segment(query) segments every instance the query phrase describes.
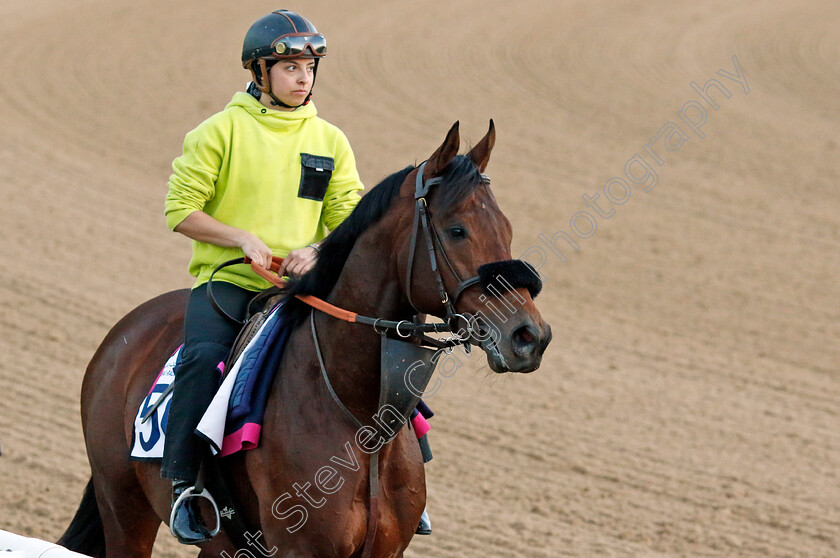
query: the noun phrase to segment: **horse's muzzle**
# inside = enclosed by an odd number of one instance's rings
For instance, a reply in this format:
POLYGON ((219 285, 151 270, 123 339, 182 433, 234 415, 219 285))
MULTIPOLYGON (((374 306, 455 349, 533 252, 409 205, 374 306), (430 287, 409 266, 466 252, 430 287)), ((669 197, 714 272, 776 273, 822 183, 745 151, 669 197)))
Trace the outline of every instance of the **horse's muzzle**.
POLYGON ((499 373, 511 372, 528 373, 537 369, 540 365, 543 354, 552 337, 550 326, 546 323, 538 325, 528 318, 512 327, 497 330, 498 335, 487 335, 480 345, 487 355, 488 363, 493 371, 499 373))

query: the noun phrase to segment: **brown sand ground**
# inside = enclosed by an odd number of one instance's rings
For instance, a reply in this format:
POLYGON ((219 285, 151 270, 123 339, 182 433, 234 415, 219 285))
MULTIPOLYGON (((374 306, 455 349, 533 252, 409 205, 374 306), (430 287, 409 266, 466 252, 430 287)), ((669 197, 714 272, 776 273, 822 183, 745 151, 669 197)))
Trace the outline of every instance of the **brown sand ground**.
MULTIPOLYGON (((436 458, 428 467, 429 502, 436 533, 413 543, 408 556, 636 557, 641 556, 829 557, 840 556, 840 220, 838 115, 840 111, 840 8, 834 0, 597 2, 395 1, 291 3, 329 36, 331 52, 319 75, 316 100, 320 113, 348 133, 366 184, 429 155, 455 119, 474 143, 493 116, 500 136, 489 168, 497 197, 515 226, 516 255, 569 227, 576 212, 589 211, 598 228, 574 250, 560 240, 568 262, 545 250, 546 290, 538 301, 556 336, 540 371, 528 376, 494 376, 478 357, 446 381, 430 402, 438 412, 432 437, 436 458), (604 203, 603 187, 638 152, 654 167, 659 182, 648 192, 635 183, 626 204, 604 203), (687 101, 701 101, 690 85, 717 78, 731 97, 714 90, 700 140, 675 114, 687 101), (682 146, 671 129, 672 152, 656 144, 662 167, 642 147, 670 121, 682 126, 689 138, 682 146), (717 70, 735 74, 733 54, 745 74, 749 91, 717 70), (580 197, 600 192, 601 216, 580 197)), ((0 4, 0 223, 4 236, 0 274, 0 528, 46 539, 57 538, 71 517, 89 474, 78 415, 80 382, 86 363, 110 326, 135 305, 162 292, 187 285, 188 243, 164 227, 162 208, 170 162, 179 153, 184 133, 227 102, 248 76, 237 67, 241 38, 250 21, 278 6, 252 0, 188 2, 108 0, 4 0, 0 4)), ((195 555, 161 536, 158 557, 195 555)), ((588 223, 578 214, 574 223, 585 236, 588 223)))

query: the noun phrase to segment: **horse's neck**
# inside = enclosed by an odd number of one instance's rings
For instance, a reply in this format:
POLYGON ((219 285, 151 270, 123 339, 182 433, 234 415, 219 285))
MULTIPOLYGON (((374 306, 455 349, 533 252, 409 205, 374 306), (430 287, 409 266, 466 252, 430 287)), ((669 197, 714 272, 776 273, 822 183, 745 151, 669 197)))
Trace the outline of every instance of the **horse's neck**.
MULTIPOLYGON (((322 314, 316 322, 324 361, 332 384, 343 403, 351 410, 358 413, 375 413, 378 400, 380 373, 380 336, 369 326, 343 321, 322 314)), ((349 257, 340 277, 328 298, 331 303, 359 314, 392 320, 412 317, 410 307, 406 308, 399 286, 399 280, 391 274, 396 268, 392 261, 393 255, 376 235, 364 235, 357 243, 349 257)))

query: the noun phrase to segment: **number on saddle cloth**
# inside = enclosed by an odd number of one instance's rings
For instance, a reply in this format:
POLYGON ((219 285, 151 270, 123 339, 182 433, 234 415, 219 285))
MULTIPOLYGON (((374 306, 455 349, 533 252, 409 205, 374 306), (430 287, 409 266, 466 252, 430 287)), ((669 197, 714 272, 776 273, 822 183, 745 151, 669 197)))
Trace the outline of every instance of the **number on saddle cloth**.
POLYGON ((134 421, 133 436, 130 457, 135 460, 159 460, 162 456, 171 398, 171 388, 175 375, 175 370, 183 346, 180 346, 169 358, 159 373, 148 394, 141 403, 134 421))

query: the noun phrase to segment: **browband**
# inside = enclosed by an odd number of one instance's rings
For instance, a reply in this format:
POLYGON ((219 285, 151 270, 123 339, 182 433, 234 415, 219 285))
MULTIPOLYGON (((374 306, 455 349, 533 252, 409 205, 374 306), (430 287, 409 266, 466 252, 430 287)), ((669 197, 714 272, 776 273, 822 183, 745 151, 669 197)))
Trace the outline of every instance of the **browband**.
MULTIPOLYGON (((415 198, 416 200, 427 196, 429 191, 432 186, 442 183, 444 179, 442 176, 431 178, 427 180, 423 181, 424 170, 428 161, 425 161, 419 166, 415 182, 415 198)), ((491 180, 489 176, 482 173, 480 175, 482 184, 490 184, 491 180)))

